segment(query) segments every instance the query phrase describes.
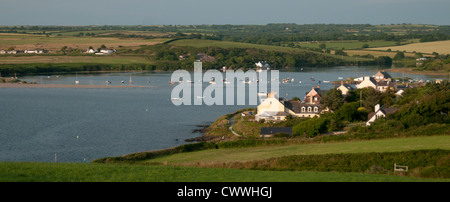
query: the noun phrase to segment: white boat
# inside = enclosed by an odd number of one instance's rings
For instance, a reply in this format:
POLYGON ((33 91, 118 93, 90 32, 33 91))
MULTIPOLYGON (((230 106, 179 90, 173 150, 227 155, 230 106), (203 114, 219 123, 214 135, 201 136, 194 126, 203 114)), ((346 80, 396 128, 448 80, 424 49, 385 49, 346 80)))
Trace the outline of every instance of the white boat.
POLYGON ((344 77, 339 77, 337 78, 342 80, 343 78, 344 77))
POLYGON ((173 100, 180 100, 182 98, 176 98, 178 97, 174 98, 170 98, 173 100))
POLYGON ((133 84, 133 82, 130 74, 130 77, 129 84, 133 84))
POLYGON ((76 79, 75 84, 79 84, 79 82, 77 78, 77 72, 76 75, 76 79))
POLYGON ((330 81, 328 80, 324 80, 323 83, 330 83, 330 81))
POLYGON ((197 96, 197 99, 204 99, 206 97, 204 96, 197 96))
POLYGON ((224 81, 224 84, 230 84, 230 82, 228 81, 224 81))
POLYGON ((302 84, 302 81, 299 81, 299 84, 302 84))
POLYGON ((257 95, 261 97, 262 96, 267 96, 267 93, 261 92, 260 91, 257 95))

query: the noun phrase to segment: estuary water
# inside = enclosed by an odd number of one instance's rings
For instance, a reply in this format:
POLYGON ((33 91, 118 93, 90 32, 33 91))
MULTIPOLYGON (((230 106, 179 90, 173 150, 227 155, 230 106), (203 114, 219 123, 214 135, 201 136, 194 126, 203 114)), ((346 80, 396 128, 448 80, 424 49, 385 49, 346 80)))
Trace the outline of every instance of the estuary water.
MULTIPOLYGON (((163 73, 128 73, 75 74, 67 75, 36 75, 19 78, 29 82, 56 84, 75 84, 75 80, 79 80, 80 85, 125 85, 150 86, 145 88, 0 88, 0 161, 21 161, 54 162, 56 154, 57 162, 89 162, 95 159, 110 156, 119 156, 130 153, 168 148, 186 143, 185 139, 201 136, 202 134, 192 132, 198 125, 209 124, 224 114, 231 113, 239 109, 250 107, 256 107, 256 105, 225 105, 175 106, 171 100, 171 92, 176 84, 167 84, 172 74, 167 72, 163 73), (133 84, 128 84, 131 77, 133 84)), ((295 96, 303 99, 305 95, 311 88, 319 85, 321 89, 329 89, 334 86, 330 81, 343 80, 349 77, 371 76, 377 72, 377 67, 334 67, 332 68, 306 68, 298 72, 279 72, 279 78, 294 78, 293 82, 279 84, 280 91, 279 96, 290 98, 295 96)), ((394 77, 408 77, 419 80, 434 80, 443 77, 411 74, 389 73, 394 77)), ((203 89, 211 84, 203 83, 203 89)))

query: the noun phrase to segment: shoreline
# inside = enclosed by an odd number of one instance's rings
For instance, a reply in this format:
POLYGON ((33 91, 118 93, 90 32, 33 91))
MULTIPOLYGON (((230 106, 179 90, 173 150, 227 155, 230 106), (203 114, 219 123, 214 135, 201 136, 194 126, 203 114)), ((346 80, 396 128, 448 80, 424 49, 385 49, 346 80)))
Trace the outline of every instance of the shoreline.
POLYGON ((428 75, 441 76, 445 76, 450 74, 450 72, 447 73, 443 72, 439 72, 421 71, 416 71, 412 69, 414 68, 393 68, 389 69, 385 69, 385 71, 388 71, 401 73, 418 74, 428 75))
POLYGON ((17 83, 0 83, 0 88, 98 88, 96 89, 103 88, 142 88, 153 87, 151 86, 143 86, 123 85, 118 86, 112 85, 86 85, 66 84, 37 84, 17 83))

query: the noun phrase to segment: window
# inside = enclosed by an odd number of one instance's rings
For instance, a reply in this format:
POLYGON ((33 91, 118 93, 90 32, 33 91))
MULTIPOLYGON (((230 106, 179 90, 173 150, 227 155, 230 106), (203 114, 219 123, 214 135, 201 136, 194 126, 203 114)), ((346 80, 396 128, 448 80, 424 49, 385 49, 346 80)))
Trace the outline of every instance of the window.
POLYGON ((311 112, 312 108, 310 107, 308 107, 308 112, 311 112))
POLYGON ((305 112, 305 107, 302 107, 301 110, 301 112, 305 112))
POLYGON ((314 107, 314 112, 318 112, 318 107, 314 107))

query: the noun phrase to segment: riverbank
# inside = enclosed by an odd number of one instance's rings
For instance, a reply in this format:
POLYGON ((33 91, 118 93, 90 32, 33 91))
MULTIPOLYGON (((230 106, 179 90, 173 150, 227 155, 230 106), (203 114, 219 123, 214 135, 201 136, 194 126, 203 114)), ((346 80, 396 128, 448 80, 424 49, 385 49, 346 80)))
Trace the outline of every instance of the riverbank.
POLYGON ((393 68, 389 69, 385 69, 385 71, 396 72, 400 73, 417 74, 429 75, 442 76, 446 76, 450 74, 449 72, 443 72, 425 71, 419 71, 415 70, 412 68, 393 68))
POLYGON ((37 84, 17 83, 0 83, 0 88, 144 88, 153 87, 151 86, 145 86, 125 85, 86 85, 66 84, 37 84))

